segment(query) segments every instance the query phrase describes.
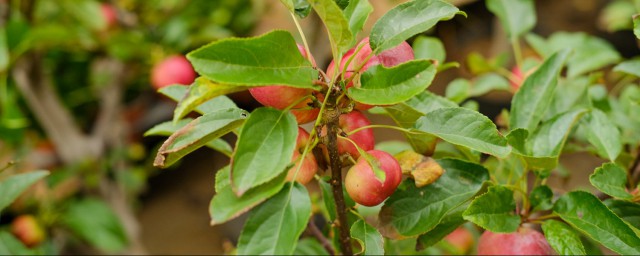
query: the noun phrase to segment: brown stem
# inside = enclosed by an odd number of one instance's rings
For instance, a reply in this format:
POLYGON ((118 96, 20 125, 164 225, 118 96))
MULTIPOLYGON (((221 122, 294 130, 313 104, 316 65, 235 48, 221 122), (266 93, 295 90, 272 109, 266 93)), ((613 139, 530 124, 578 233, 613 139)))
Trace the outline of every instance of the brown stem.
POLYGON ((307 226, 307 228, 308 232, 316 238, 321 244, 326 251, 331 255, 335 255, 336 253, 330 241, 324 235, 315 224, 312 220, 314 219, 310 220, 307 226))
POLYGON ((40 61, 40 57, 34 53, 18 61, 13 69, 13 76, 17 87, 35 117, 42 126, 46 133, 53 143, 62 160, 66 163, 73 163, 78 162, 87 158, 97 156, 98 149, 91 144, 88 137, 83 133, 75 122, 72 114, 66 109, 58 96, 53 89, 49 75, 42 69, 40 61))
MULTIPOLYGON (((335 105, 337 96, 340 94, 340 89, 329 92, 329 98, 327 102, 327 109, 324 114, 327 127, 327 145, 332 176, 330 181, 336 206, 338 221, 336 224, 339 230, 339 239, 343 255, 353 255, 347 219, 347 211, 343 193, 342 174, 342 162, 338 152, 337 139, 337 135, 340 129, 339 126, 339 117, 341 113, 340 109, 335 105)), ((336 89, 340 87, 332 87, 336 89)))

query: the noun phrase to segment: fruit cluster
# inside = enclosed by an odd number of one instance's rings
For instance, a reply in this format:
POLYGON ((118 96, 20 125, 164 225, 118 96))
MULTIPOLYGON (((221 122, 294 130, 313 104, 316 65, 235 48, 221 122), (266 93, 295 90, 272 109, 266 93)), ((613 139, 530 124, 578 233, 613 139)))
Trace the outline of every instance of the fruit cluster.
MULTIPOLYGON (((348 193, 354 201, 362 205, 371 206, 378 205, 393 193, 402 180, 402 172, 397 160, 386 152, 374 150, 375 141, 372 129, 366 127, 371 124, 367 117, 360 111, 369 109, 373 106, 352 101, 348 96, 342 98, 335 105, 341 108, 343 113, 339 118, 340 136, 338 140, 338 154, 355 159, 355 164, 349 169, 344 182, 348 193), (383 183, 375 174, 372 165, 378 166, 380 170, 385 171, 385 178, 383 183), (370 157, 363 157, 360 152, 366 152, 370 157)), ((371 67, 378 65, 392 67, 414 59, 413 51, 410 45, 405 42, 394 48, 384 51, 377 55, 373 53, 369 45, 369 39, 365 38, 352 49, 345 53, 338 69, 334 61, 330 63, 319 84, 325 85, 320 92, 307 89, 295 88, 281 85, 263 86, 250 89, 250 93, 257 101, 266 106, 282 110, 289 109, 300 125, 317 120, 320 113, 320 105, 325 99, 328 88, 327 83, 334 83, 343 86, 342 91, 346 92, 348 88, 359 85, 360 75, 371 67)), ((307 154, 304 159, 300 159, 305 147, 311 140, 309 133, 302 128, 299 128, 296 149, 293 155, 293 167, 289 170, 288 179, 297 181, 304 184, 309 182, 317 172, 319 168, 314 154, 307 154)), ((300 52, 315 68, 316 64, 313 56, 308 55, 303 46, 297 45, 300 52)), ((326 134, 326 131, 319 135, 326 134)))

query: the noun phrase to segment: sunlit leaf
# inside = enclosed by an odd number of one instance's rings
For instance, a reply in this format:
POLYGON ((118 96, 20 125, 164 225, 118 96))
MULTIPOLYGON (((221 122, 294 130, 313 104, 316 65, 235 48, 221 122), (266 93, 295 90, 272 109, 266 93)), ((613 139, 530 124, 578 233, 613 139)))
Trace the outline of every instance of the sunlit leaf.
POLYGON ((536 71, 527 78, 522 86, 514 96, 512 102, 509 124, 511 129, 524 128, 530 131, 534 131, 538 124, 544 116, 546 110, 550 104, 558 79, 559 74, 569 54, 569 50, 565 50, 555 54, 547 59, 536 71))
POLYGON ((439 0, 414 0, 399 5, 384 14, 373 26, 370 36, 370 44, 371 48, 375 53, 379 53, 385 50, 393 48, 414 35, 428 30, 441 20, 448 20, 452 18, 457 14, 461 14, 466 15, 453 5, 447 2, 439 0))
POLYGON ((586 255, 584 247, 581 241, 579 236, 569 227, 565 224, 559 221, 553 220, 546 220, 542 225, 542 229, 544 233, 546 239, 554 250, 561 255, 586 255))
POLYGON ((297 183, 288 183, 288 185, 276 195, 252 211, 248 219, 243 228, 238 241, 238 249, 237 253, 240 255, 256 255, 260 254, 273 255, 284 255, 293 253, 300 235, 304 231, 311 216, 311 202, 308 192, 305 187, 297 183))
POLYGON ((232 185, 237 195, 241 195, 248 190, 261 184, 265 183, 274 178, 284 171, 291 161, 298 133, 297 123, 294 116, 289 111, 285 112, 271 108, 257 108, 246 121, 240 133, 237 143, 236 149, 231 161, 231 177, 232 185))
POLYGON ((187 57, 197 72, 206 78, 230 88, 226 90, 233 90, 231 85, 246 86, 284 85, 302 88, 314 88, 313 82, 317 77, 318 73, 313 67, 310 62, 301 55, 291 34, 285 31, 276 30, 256 37, 246 38, 229 38, 213 42, 189 53, 187 57))
POLYGON ((553 209, 560 217, 574 228, 610 249, 619 254, 635 255, 640 254, 640 239, 629 226, 607 208, 600 200, 590 193, 581 191, 575 191, 564 195, 556 202, 553 209))

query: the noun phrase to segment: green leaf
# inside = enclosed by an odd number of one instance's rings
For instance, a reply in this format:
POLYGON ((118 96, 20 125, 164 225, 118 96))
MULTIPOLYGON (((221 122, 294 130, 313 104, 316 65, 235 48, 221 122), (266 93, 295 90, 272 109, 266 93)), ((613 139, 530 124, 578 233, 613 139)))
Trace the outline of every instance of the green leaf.
POLYGON ((21 194, 33 184, 37 181, 48 175, 50 173, 47 171, 35 171, 31 172, 12 175, 5 179, 0 181, 0 201, 0 212, 9 205, 21 194))
POLYGON ((358 102, 373 105, 388 105, 403 102, 422 92, 431 84, 436 72, 435 66, 429 61, 425 60, 413 60, 391 68, 387 68, 382 65, 377 65, 370 68, 362 74, 361 81, 361 87, 351 87, 348 92, 350 97, 358 102))
POLYGON ((472 201, 470 206, 463 214, 463 218, 493 232, 506 233, 515 232, 519 226, 521 221, 520 216, 516 214, 516 204, 513 191, 503 186, 497 185, 489 188, 488 192, 477 197, 472 201))
POLYGON ((36 253, 32 251, 28 248, 19 240, 12 234, 8 231, 0 230, 0 255, 36 255, 36 253))
POLYGON ((370 225, 366 223, 363 219, 359 219, 352 225, 350 231, 351 235, 360 245, 362 249, 361 255, 384 255, 384 241, 382 236, 377 229, 370 225))
POLYGON ((572 129, 580 118, 587 112, 584 110, 574 110, 560 114, 553 118, 544 122, 534 133, 529 139, 527 147, 531 156, 542 157, 548 157, 546 156, 558 157, 572 129))
POLYGON ((581 241, 579 236, 571 229, 565 224, 559 221, 553 220, 546 220, 542 225, 542 229, 544 233, 546 239, 554 250, 561 255, 586 255, 585 249, 581 241))
POLYGON ((627 224, 609 210, 600 200, 590 193, 582 191, 575 191, 566 194, 557 201, 554 206, 554 210, 560 217, 574 228, 615 252, 621 254, 625 254, 636 255, 640 254, 640 239, 627 224))
POLYGON ((349 25, 349 29, 354 35, 352 40, 351 45, 355 44, 356 39, 355 35, 362 30, 363 27, 370 14, 373 10, 373 6, 369 2, 368 0, 350 0, 347 7, 344 10, 344 16, 348 21, 349 25))
POLYGON ((221 224, 230 220, 244 213, 281 191, 285 183, 286 174, 283 174, 272 180, 255 188, 251 189, 239 197, 234 192, 230 184, 230 169, 228 166, 216 172, 216 179, 215 188, 216 192, 211 201, 209 207, 209 211, 211 219, 211 225, 221 224))
POLYGON ((62 216, 62 223, 77 235, 99 249, 109 253, 121 252, 128 244, 128 239, 123 226, 118 218, 109 206, 97 199, 88 198, 72 202, 62 216))
POLYGON ((105 29, 107 25, 103 16, 99 2, 95 0, 62 0, 57 3, 74 18, 80 22, 85 26, 94 30, 101 30, 105 29))
POLYGON ((413 42, 412 47, 414 51, 415 59, 431 59, 435 60, 440 64, 444 63, 446 56, 446 52, 443 44, 439 38, 435 37, 430 37, 419 35, 413 42))
POLYGON ((241 87, 235 87, 216 84, 204 78, 200 77, 190 86, 176 85, 165 87, 159 90, 160 93, 179 103, 178 108, 182 108, 177 116, 182 117, 193 110, 201 114, 204 114, 216 111, 221 109, 238 108, 236 104, 224 94, 246 89, 241 87))
POLYGON ((621 56, 612 45, 603 39, 580 32, 571 33, 567 32, 556 32, 545 41, 541 38, 536 36, 528 35, 527 39, 529 43, 534 43, 534 49, 544 57, 548 57, 551 53, 568 48, 572 49, 573 53, 567 62, 567 77, 576 77, 585 73, 599 69, 611 64, 614 64, 620 60, 621 56))
POLYGON ((194 110, 202 111, 204 113, 211 113, 208 111, 213 111, 225 108, 238 108, 233 104, 228 104, 228 102, 223 95, 244 90, 250 87, 241 87, 230 85, 214 83, 200 76, 189 88, 189 90, 185 96, 179 101, 174 113, 173 118, 174 122, 182 118, 194 110), (220 98, 219 102, 205 105, 206 102, 216 101, 220 98))
POLYGON ((402 42, 417 34, 428 30, 434 26, 438 21, 451 19, 457 14, 461 14, 466 15, 453 5, 444 1, 436 0, 420 0, 416 1, 410 1, 399 5, 389 11, 380 18, 373 26, 370 36, 370 47, 376 54, 399 45, 402 42))
POLYGON ((457 78, 449 83, 446 88, 445 94, 446 98, 452 101, 457 103, 461 103, 469 97, 470 87, 471 89, 471 83, 467 80, 463 78, 457 78))
POLYGON ((153 165, 163 168, 171 165, 187 154, 205 145, 211 141, 225 134, 242 125, 247 115, 244 110, 236 109, 225 109, 213 112, 198 117, 171 135, 163 144, 160 148, 153 165))
POLYGON ((287 8, 291 12, 297 15, 297 16, 301 18, 305 18, 310 13, 311 9, 311 7, 309 3, 305 0, 281 0, 281 1, 287 8))
POLYGON ((420 235, 417 239, 416 248, 417 251, 421 251, 426 248, 430 247, 436 244, 461 225, 466 222, 463 218, 462 214, 467 207, 463 207, 469 204, 465 204, 458 207, 454 210, 446 215, 440 222, 440 223, 431 230, 425 233, 420 235))
POLYGON ((545 119, 549 119, 558 114, 571 110, 588 108, 590 107, 589 98, 587 94, 588 88, 592 83, 592 80, 587 77, 577 77, 572 79, 562 79, 560 80, 553 97, 551 104, 548 109, 546 114, 545 119))
POLYGON ((634 28, 633 30, 635 35, 639 40, 640 38, 640 15, 637 14, 633 16, 633 23, 634 28))
POLYGON ((339 6, 332 0, 308 0, 311 5, 325 25, 328 32, 331 48, 335 58, 338 54, 343 53, 349 49, 354 39, 353 33, 350 29, 350 22, 343 14, 339 6))
POLYGON ((577 122, 586 111, 584 110, 575 110, 559 114, 553 118, 543 123, 540 127, 533 135, 529 136, 529 133, 525 129, 519 128, 511 131, 507 136, 510 145, 512 146, 515 153, 524 157, 529 169, 536 170, 543 170, 547 172, 543 173, 537 173, 544 177, 548 176, 550 170, 556 167, 558 163, 558 158, 572 129, 577 122))
MULTIPOLYGON (((177 131, 185 126, 193 120, 192 118, 186 118, 180 120, 176 123, 169 121, 161 123, 153 127, 144 133, 144 137, 151 136, 170 136, 177 131)), ((231 156, 233 150, 229 144, 224 140, 220 138, 217 138, 206 143, 205 146, 220 152, 224 154, 229 157, 231 156)))
POLYGON ((187 56, 193 66, 198 73, 206 78, 223 85, 227 91, 234 90, 231 85, 251 86, 284 85, 301 88, 313 88, 313 82, 317 77, 318 73, 313 67, 310 62, 301 55, 291 34, 285 31, 276 30, 257 37, 245 38, 233 38, 223 39, 209 44, 191 52, 187 56))
POLYGON ((487 8, 498 17, 505 31, 510 38, 516 38, 530 31, 536 25, 536 14, 533 0, 487 0, 486 3, 487 8))
POLYGON ((293 253, 293 255, 329 255, 328 253, 316 238, 304 238, 299 240, 293 253))
POLYGON ((544 116, 546 110, 550 104, 558 79, 561 70, 569 54, 569 50, 564 50, 551 56, 532 74, 527 78, 521 87, 514 96, 512 102, 509 124, 511 129, 524 128, 530 131, 534 131, 538 124, 544 116))
POLYGON ((599 155, 612 161, 616 159, 622 150, 622 145, 620 132, 610 118, 607 117, 605 113, 598 109, 593 109, 588 116, 589 120, 587 128, 587 138, 592 145, 596 147, 599 155))
POLYGON ((640 59, 632 59, 634 60, 630 60, 622 62, 617 65, 613 68, 613 71, 620 72, 632 75, 638 77, 640 77, 640 59))
POLYGON ((392 155, 394 155, 403 151, 412 149, 411 145, 404 141, 394 140, 386 140, 388 141, 384 141, 377 143, 376 142, 375 149, 378 150, 384 151, 392 155))
POLYGON ((490 73, 479 76, 473 82, 470 93, 470 96, 474 97, 483 95, 491 91, 498 90, 505 91, 509 91, 511 87, 509 81, 503 77, 497 74, 493 73, 490 73))
POLYGON ((589 180, 591 184, 599 190, 610 196, 621 199, 630 200, 634 196, 627 192, 625 187, 627 183, 627 171, 618 165, 614 163, 606 163, 601 166, 595 169, 594 173, 589 176, 589 180))
POLYGON ((285 112, 271 108, 257 108, 250 116, 247 120, 240 133, 237 143, 236 150, 231 161, 231 176, 232 186, 237 195, 241 195, 248 190, 266 182, 274 178, 284 171, 291 161, 298 133, 297 123, 295 117, 289 111, 285 112))
MULTIPOLYGON (((400 103, 389 107, 385 107, 385 110, 394 121, 400 126, 407 129, 413 130, 416 121, 425 114, 439 108, 450 107, 457 107, 457 104, 427 91, 424 91, 414 97, 403 103, 400 103)), ((403 133, 415 151, 421 154, 428 155, 432 155, 438 138, 428 133, 403 133)))
POLYGON ((392 196, 385 202, 380 214, 383 215, 389 215, 391 224, 396 228, 399 233, 405 236, 413 236, 421 234, 433 229, 450 212, 458 206, 468 200, 479 191, 484 181, 488 180, 488 172, 484 167, 475 164, 454 159, 442 159, 436 161, 445 171, 437 181, 424 187, 416 188, 413 180, 405 180, 392 196))
POLYGON ((252 211, 240 235, 238 242, 238 255, 256 255, 260 254, 273 255, 277 254, 281 255, 293 253, 299 237, 305 229, 311 216, 311 201, 305 187, 297 183, 289 183, 282 191, 252 211))
POLYGON ((416 129, 432 134, 448 142, 470 148, 474 150, 504 158, 509 154, 510 150, 507 144, 507 140, 499 133, 494 123, 485 116, 475 111, 463 108, 442 108, 428 113, 416 121, 416 129))
POLYGON ((636 228, 640 229, 640 204, 627 201, 619 200, 609 199, 603 202, 611 211, 630 225, 636 228))
POLYGON ((541 185, 534 188, 529 195, 530 206, 534 211, 538 211, 549 210, 554 206, 552 201, 553 197, 553 193, 549 186, 545 185, 541 185))

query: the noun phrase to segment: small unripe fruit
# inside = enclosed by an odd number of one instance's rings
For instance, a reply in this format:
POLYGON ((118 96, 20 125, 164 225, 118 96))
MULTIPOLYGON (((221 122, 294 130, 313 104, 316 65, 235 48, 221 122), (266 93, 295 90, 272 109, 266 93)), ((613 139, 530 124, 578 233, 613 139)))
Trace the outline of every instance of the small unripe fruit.
POLYGON ((543 234, 535 230, 521 226, 516 232, 510 233, 494 233, 487 230, 481 236, 478 243, 478 254, 481 255, 554 255, 555 251, 550 247, 543 234))
POLYGON ((106 3, 102 3, 100 7, 101 7, 101 12, 103 17, 105 21, 106 27, 109 28, 116 26, 117 22, 117 13, 115 9, 112 5, 106 3))
POLYGON ((462 227, 458 227, 458 228, 444 238, 444 240, 456 249, 458 253, 462 253, 463 254, 469 251, 472 246, 473 246, 474 242, 474 238, 470 231, 462 227))
POLYGON ((305 130, 299 127, 298 132, 298 136, 296 141, 296 145, 292 159, 292 161, 296 161, 294 166, 289 169, 286 179, 288 181, 292 181, 296 171, 300 168, 297 175, 295 180, 300 183, 306 184, 312 180, 318 169, 318 166, 314 155, 310 152, 308 152, 304 159, 300 158, 306 146, 309 142, 309 133, 305 130))
MULTIPOLYGON (((341 61, 339 72, 345 71, 344 76, 344 80, 350 79, 361 66, 359 73, 363 73, 370 67, 381 64, 386 67, 392 67, 414 59, 414 54, 413 50, 409 44, 403 41, 401 44, 391 49, 386 50, 377 55, 373 55, 369 43, 369 37, 366 37, 353 48, 346 52, 341 61), (356 54, 351 61, 345 70, 345 65, 354 53, 356 54), (372 55, 369 59, 367 60, 368 55, 372 55), (356 53, 357 48, 361 49, 356 53)), ((327 76, 332 77, 335 71, 335 64, 332 60, 327 69, 327 76)), ((365 110, 372 108, 374 106, 358 103, 356 105, 356 109, 365 110)), ((346 85, 346 88, 352 87, 354 84, 352 81, 346 85)))
MULTIPOLYGON (((344 114, 339 117, 339 126, 346 134, 361 127, 370 125, 369 119, 362 113, 358 111, 353 111, 347 114, 344 114)), ((348 136, 348 138, 354 142, 364 151, 374 150, 375 142, 373 131, 371 128, 366 128, 348 136)), ((355 159, 359 159, 360 154, 355 146, 349 141, 342 138, 338 138, 338 152, 341 154, 348 153, 355 159)))
POLYGON ((195 71, 187 59, 183 56, 171 56, 162 61, 154 66, 151 72, 151 82, 153 87, 157 90, 167 86, 175 84, 190 85, 196 79, 196 73, 195 71))
POLYGON ((45 238, 45 233, 42 227, 32 215, 22 215, 13 220, 11 227, 11 232, 24 244, 28 247, 32 247, 37 245, 42 242, 45 238))
POLYGON ((366 206, 374 206, 381 203, 393 193, 400 183, 402 179, 402 174, 400 166, 395 158, 386 152, 377 150, 371 150, 366 152, 372 156, 373 160, 377 162, 381 170, 385 172, 386 177, 383 183, 376 177, 371 166, 364 157, 360 157, 357 161, 355 165, 350 168, 345 178, 345 188, 352 199, 359 204, 366 206))
MULTIPOLYGON (((262 86, 249 89, 250 94, 259 102, 263 105, 273 107, 277 109, 285 109, 303 97, 307 96, 312 94, 313 90, 276 85, 271 86, 262 86)), ((294 115, 298 123, 302 124, 310 122, 316 119, 319 113, 319 109, 317 108, 302 110, 294 110, 297 108, 307 108, 309 103, 313 101, 310 98, 295 105, 291 111, 294 115)), ((315 67, 315 61, 312 56, 308 56, 302 45, 298 45, 298 49, 304 57, 310 60, 315 67)))

